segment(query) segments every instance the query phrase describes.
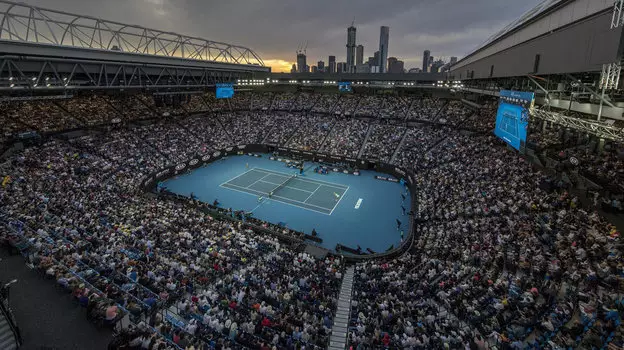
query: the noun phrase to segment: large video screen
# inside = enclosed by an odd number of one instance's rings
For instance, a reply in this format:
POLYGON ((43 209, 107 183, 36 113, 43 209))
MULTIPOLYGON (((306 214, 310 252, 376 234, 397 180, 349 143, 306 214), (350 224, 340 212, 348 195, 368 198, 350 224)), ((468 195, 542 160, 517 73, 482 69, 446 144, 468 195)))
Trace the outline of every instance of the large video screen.
POLYGON ((338 87, 340 92, 352 92, 352 89, 351 82, 338 82, 338 87))
POLYGON ((496 118, 495 135, 517 150, 523 149, 526 142, 529 116, 529 111, 534 102, 534 92, 522 92, 506 90, 501 90, 499 105, 496 118))
POLYGON ((232 84, 227 84, 221 83, 223 84, 216 84, 216 98, 219 99, 228 98, 232 98, 234 94, 234 89, 232 84))

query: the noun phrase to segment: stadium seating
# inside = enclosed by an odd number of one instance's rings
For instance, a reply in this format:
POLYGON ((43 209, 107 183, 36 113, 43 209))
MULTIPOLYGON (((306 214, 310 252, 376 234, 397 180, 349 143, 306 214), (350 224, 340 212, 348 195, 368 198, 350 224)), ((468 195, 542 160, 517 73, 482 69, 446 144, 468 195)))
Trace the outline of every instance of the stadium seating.
POLYGON ((42 141, 16 152, 0 164, 1 175, 7 179, 0 188, 0 238, 49 279, 87 308, 90 320, 105 327, 127 317, 133 322, 114 340, 119 346, 146 339, 166 348, 226 348, 261 347, 321 349, 327 348, 346 262, 337 255, 318 260, 302 251, 300 233, 257 220, 246 223, 231 220, 190 199, 143 194, 139 185, 148 174, 198 155, 241 144, 263 143, 393 164, 413 172, 416 184, 414 218, 415 230, 403 255, 356 263, 348 341, 353 348, 480 349, 604 348, 623 341, 620 321, 622 272, 620 232, 600 212, 621 213, 624 184, 622 145, 608 142, 605 146, 553 126, 532 126, 529 141, 539 158, 559 164, 546 172, 508 148, 492 134, 496 105, 490 101, 478 112, 461 103, 431 97, 248 92, 223 101, 208 95, 193 95, 171 105, 147 95, 80 95, 71 99, 2 102, 0 117, 2 146, 10 146, 21 132, 37 131, 42 141), (582 175, 606 189, 586 202, 571 188, 582 175), (80 137, 57 137, 64 131, 82 129, 80 137), (571 170, 578 176, 564 182, 559 172, 571 170), (579 164, 569 165, 572 156, 579 164))

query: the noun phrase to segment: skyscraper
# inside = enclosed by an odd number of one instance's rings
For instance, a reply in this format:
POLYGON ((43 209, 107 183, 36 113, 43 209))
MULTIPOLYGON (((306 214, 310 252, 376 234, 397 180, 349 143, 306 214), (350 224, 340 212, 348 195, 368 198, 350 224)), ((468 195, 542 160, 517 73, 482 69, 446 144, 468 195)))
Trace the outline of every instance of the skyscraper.
POLYGON ((387 72, 390 73, 403 73, 404 71, 404 62, 399 60, 395 57, 392 57, 388 58, 388 68, 387 72))
POLYGON ((295 64, 293 64, 290 72, 292 73, 296 73, 297 71, 297 65, 295 64))
POLYGON ((322 61, 318 61, 317 64, 318 70, 319 72, 323 72, 325 70, 325 66, 324 61, 320 60, 322 61))
POLYGON ((379 52, 379 73, 386 73, 387 69, 388 48, 389 40, 389 27, 383 25, 380 29, 379 52))
POLYGON ((338 62, 337 65, 337 73, 343 73, 347 72, 347 64, 344 62, 338 62))
POLYGON ((298 53, 297 56, 297 69, 299 73, 302 73, 307 71, 306 56, 306 55, 302 53, 298 53))
POLYGON ((329 56, 328 61, 328 72, 331 73, 336 73, 336 60, 335 56, 329 56))
POLYGON ((429 61, 430 57, 430 52, 429 50, 425 50, 423 54, 423 61, 422 72, 428 72, 429 61))
POLYGON ((356 37, 356 29, 352 24, 348 29, 347 43, 346 48, 347 46, 347 61, 346 63, 348 72, 355 72, 355 59, 356 37))
POLYGON ((364 50, 364 46, 362 45, 358 45, 356 49, 356 66, 358 66, 363 64, 364 50))

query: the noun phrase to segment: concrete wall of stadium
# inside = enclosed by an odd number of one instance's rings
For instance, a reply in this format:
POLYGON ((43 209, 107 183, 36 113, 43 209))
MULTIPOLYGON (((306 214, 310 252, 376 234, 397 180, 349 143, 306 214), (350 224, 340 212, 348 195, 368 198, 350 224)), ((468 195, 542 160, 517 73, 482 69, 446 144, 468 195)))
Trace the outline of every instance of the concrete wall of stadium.
POLYGON ((607 11, 574 23, 486 57, 465 65, 448 73, 450 80, 497 78, 523 76, 530 74, 538 74, 542 75, 600 71, 602 64, 619 61, 622 55, 622 27, 610 29, 612 13, 607 11), (534 70, 535 57, 540 54, 538 71, 534 70))

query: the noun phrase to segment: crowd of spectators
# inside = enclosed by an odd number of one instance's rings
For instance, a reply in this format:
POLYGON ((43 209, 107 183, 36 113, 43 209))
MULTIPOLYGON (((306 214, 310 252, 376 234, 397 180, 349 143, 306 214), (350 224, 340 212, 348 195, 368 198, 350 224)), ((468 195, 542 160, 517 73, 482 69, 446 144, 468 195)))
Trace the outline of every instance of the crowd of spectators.
POLYGON ((251 109, 257 111, 267 111, 269 110, 271 106, 273 101, 274 95, 272 92, 265 92, 263 93, 259 93, 253 94, 251 109))
POLYGON ((295 101, 291 110, 294 112, 309 111, 311 110, 318 100, 324 98, 321 94, 317 94, 306 92, 302 92, 297 94, 295 101))
POLYGON ((302 118, 299 127, 287 145, 288 147, 310 151, 310 150, 317 151, 322 146, 325 139, 332 128, 335 119, 319 115, 311 114, 302 118))
POLYGON ((247 111, 251 110, 251 103, 252 93, 248 92, 238 92, 240 93, 235 93, 231 99, 229 99, 231 107, 233 111, 247 111))
POLYGON ((383 104, 383 98, 379 96, 371 95, 373 96, 363 96, 360 101, 354 114, 357 116, 370 117, 377 117, 381 108, 383 104))
POLYGON ((463 126, 463 122, 474 113, 473 109, 466 106, 460 101, 451 101, 447 104, 446 104, 440 112, 437 118, 437 121, 442 124, 446 124, 456 126, 463 126))
POLYGON ((183 349, 211 345, 259 347, 263 346, 324 348, 327 343, 343 268, 340 259, 319 260, 301 252, 298 244, 287 243, 235 222, 205 214, 192 205, 142 194, 128 185, 139 182, 148 166, 166 161, 161 153, 171 156, 173 151, 158 152, 141 133, 148 130, 162 135, 162 123, 151 129, 112 130, 104 134, 94 134, 71 142, 50 141, 41 146, 28 148, 3 165, 2 172, 13 179, 0 189, 1 219, 10 231, 3 231, 2 239, 22 251, 32 265, 73 295, 98 324, 111 325, 126 316, 140 324, 140 332, 126 338, 129 343, 141 338, 148 343, 155 342, 165 347, 174 344, 183 349))
POLYGON ((444 100, 436 98, 423 98, 419 99, 415 99, 408 114, 408 119, 413 120, 419 120, 432 121, 436 117, 443 107, 446 102, 444 100))
MULTIPOLYGON (((363 158, 390 162, 413 171, 417 190, 412 216, 416 229, 405 254, 393 259, 357 263, 348 340, 355 349, 393 348, 430 349, 529 349, 606 348, 607 344, 623 344, 620 320, 623 265, 619 230, 598 213, 586 207, 559 177, 547 176, 487 132, 492 125, 492 106, 474 114, 457 103, 431 99, 411 101, 407 98, 299 93, 287 95, 257 94, 231 101, 196 95, 175 108, 160 106, 145 95, 80 97, 75 101, 32 101, 4 103, 0 118, 4 135, 32 128, 46 132, 108 123, 116 110, 126 122, 91 128, 69 141, 46 137, 41 145, 27 147, 0 164, 1 174, 8 179, 0 189, 1 240, 25 256, 29 264, 73 296, 94 322, 108 327, 126 316, 135 324, 115 340, 118 347, 203 349, 207 348, 327 348, 344 265, 340 258, 317 259, 301 251, 298 232, 284 231, 293 240, 285 240, 258 228, 269 224, 252 225, 208 211, 193 200, 174 198, 165 193, 143 194, 139 185, 146 175, 189 158, 237 144, 261 142, 351 157, 363 150, 363 158), (409 119, 433 121, 438 112, 448 125, 388 123, 389 119, 403 119, 409 110, 409 119), (348 117, 346 110, 360 112, 377 110, 382 120, 348 117), (200 112, 203 104, 214 113, 172 118, 184 110, 200 112), (312 108, 320 113, 295 112, 312 108), (163 115, 152 121, 131 122, 163 115)), ((595 143, 560 150, 562 159, 577 158, 579 170, 611 188, 624 186, 622 145, 609 143, 601 151, 595 143)), ((555 146, 548 131, 535 130, 535 144, 555 146)), ((615 196, 609 206, 621 212, 621 198, 615 196)))
POLYGON ((380 160, 387 163, 390 163, 392 157, 399 145, 406 131, 406 127, 380 123, 378 124, 372 124, 368 139, 364 148, 362 156, 367 159, 376 160, 380 160))
POLYGON ((239 112, 224 113, 217 115, 227 132, 231 137, 232 142, 228 146, 234 145, 255 144, 261 143, 269 134, 277 124, 278 118, 273 118, 268 114, 264 112, 248 112, 241 111, 239 112))
POLYGON ((288 92, 283 93, 275 94, 275 98, 273 103, 272 110, 279 111, 290 111, 294 106, 297 96, 296 94, 288 92))
POLYGON ((619 234, 616 228, 598 215, 581 209, 577 198, 490 136, 456 134, 428 153, 428 162, 417 166, 417 233, 409 253, 389 261, 375 261, 359 264, 356 269, 355 304, 350 323, 350 342, 353 347, 376 348, 453 349, 457 348, 486 349, 498 348, 527 349, 602 348, 616 340, 621 344, 619 296, 621 272, 619 234))
POLYGON ((349 118, 338 118, 331 131, 325 140, 324 144, 321 149, 322 152, 332 154, 349 157, 353 158, 357 156, 363 145, 370 125, 369 121, 361 119, 349 118))
POLYGON ((415 165, 419 163, 419 159, 432 147, 448 135, 452 130, 449 128, 423 125, 421 126, 407 129, 405 139, 401 145, 394 163, 406 169, 413 170, 415 165))
POLYGON ((382 118, 392 118, 405 119, 410 108, 413 102, 411 98, 407 97, 391 96, 386 96, 383 100, 379 115, 382 118))

